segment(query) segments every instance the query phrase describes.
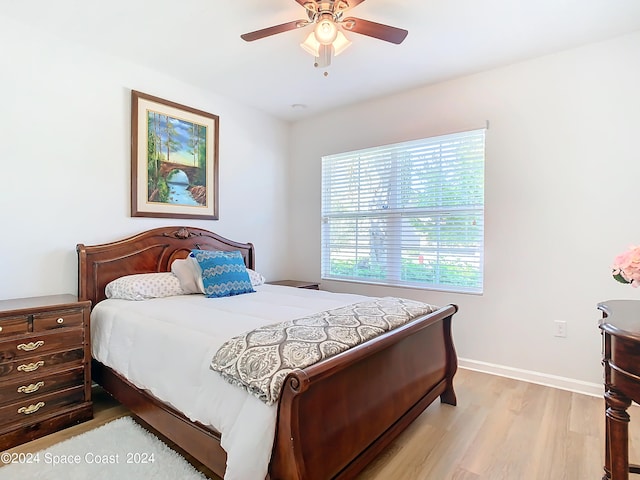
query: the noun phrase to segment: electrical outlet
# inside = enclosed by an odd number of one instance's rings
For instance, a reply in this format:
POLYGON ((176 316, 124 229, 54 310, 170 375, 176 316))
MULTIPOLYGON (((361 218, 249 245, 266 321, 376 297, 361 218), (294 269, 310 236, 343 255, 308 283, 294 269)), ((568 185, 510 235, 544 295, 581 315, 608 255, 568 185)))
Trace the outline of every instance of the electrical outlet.
POLYGON ((566 321, 559 320, 555 320, 555 327, 554 336, 559 337, 566 337, 566 321))

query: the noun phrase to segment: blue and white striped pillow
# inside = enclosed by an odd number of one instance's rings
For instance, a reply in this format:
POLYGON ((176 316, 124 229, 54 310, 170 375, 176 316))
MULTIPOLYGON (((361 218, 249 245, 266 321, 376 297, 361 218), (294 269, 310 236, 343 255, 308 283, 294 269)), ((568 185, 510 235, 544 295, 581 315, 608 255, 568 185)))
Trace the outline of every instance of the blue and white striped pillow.
POLYGON ((205 295, 210 298, 232 296, 247 293, 256 292, 254 290, 241 253, 237 251, 226 252, 224 251, 192 250, 191 255, 197 260, 198 264, 202 270, 202 277, 205 295))

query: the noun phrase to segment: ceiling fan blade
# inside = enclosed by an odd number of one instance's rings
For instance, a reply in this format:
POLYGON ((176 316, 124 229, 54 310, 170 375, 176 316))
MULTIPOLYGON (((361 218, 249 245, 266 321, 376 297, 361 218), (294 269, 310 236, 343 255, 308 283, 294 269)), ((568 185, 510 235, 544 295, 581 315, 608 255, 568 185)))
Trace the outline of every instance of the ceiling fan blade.
POLYGON ((307 20, 298 20, 262 29, 256 31, 243 34, 241 36, 242 39, 248 42, 264 38, 269 36, 307 26, 310 22, 307 20))
POLYGON ((382 24, 353 17, 347 17, 341 23, 342 27, 349 31, 361 34, 396 44, 402 43, 408 34, 407 30, 402 29, 382 24))
POLYGON ((345 0, 345 3, 349 4, 347 8, 350 9, 355 7, 360 4, 364 2, 366 0, 345 0))

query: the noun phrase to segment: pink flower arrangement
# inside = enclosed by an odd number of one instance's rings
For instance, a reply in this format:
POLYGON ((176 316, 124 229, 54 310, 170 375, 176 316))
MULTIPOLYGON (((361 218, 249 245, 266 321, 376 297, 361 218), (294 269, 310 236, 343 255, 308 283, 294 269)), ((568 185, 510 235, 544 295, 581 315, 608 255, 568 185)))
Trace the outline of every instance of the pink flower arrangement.
POLYGON ((625 284, 631 284, 631 286, 637 288, 640 284, 640 246, 631 246, 629 250, 615 257, 612 269, 613 278, 618 281, 625 284))

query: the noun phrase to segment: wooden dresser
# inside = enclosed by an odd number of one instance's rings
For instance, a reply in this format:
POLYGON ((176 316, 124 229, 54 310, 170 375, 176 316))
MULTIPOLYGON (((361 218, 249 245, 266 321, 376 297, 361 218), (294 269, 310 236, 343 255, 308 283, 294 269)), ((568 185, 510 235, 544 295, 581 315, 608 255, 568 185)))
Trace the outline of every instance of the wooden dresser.
POLYGON ((77 301, 74 295, 55 295, 0 301, 0 451, 92 418, 90 359, 90 301, 77 301))

